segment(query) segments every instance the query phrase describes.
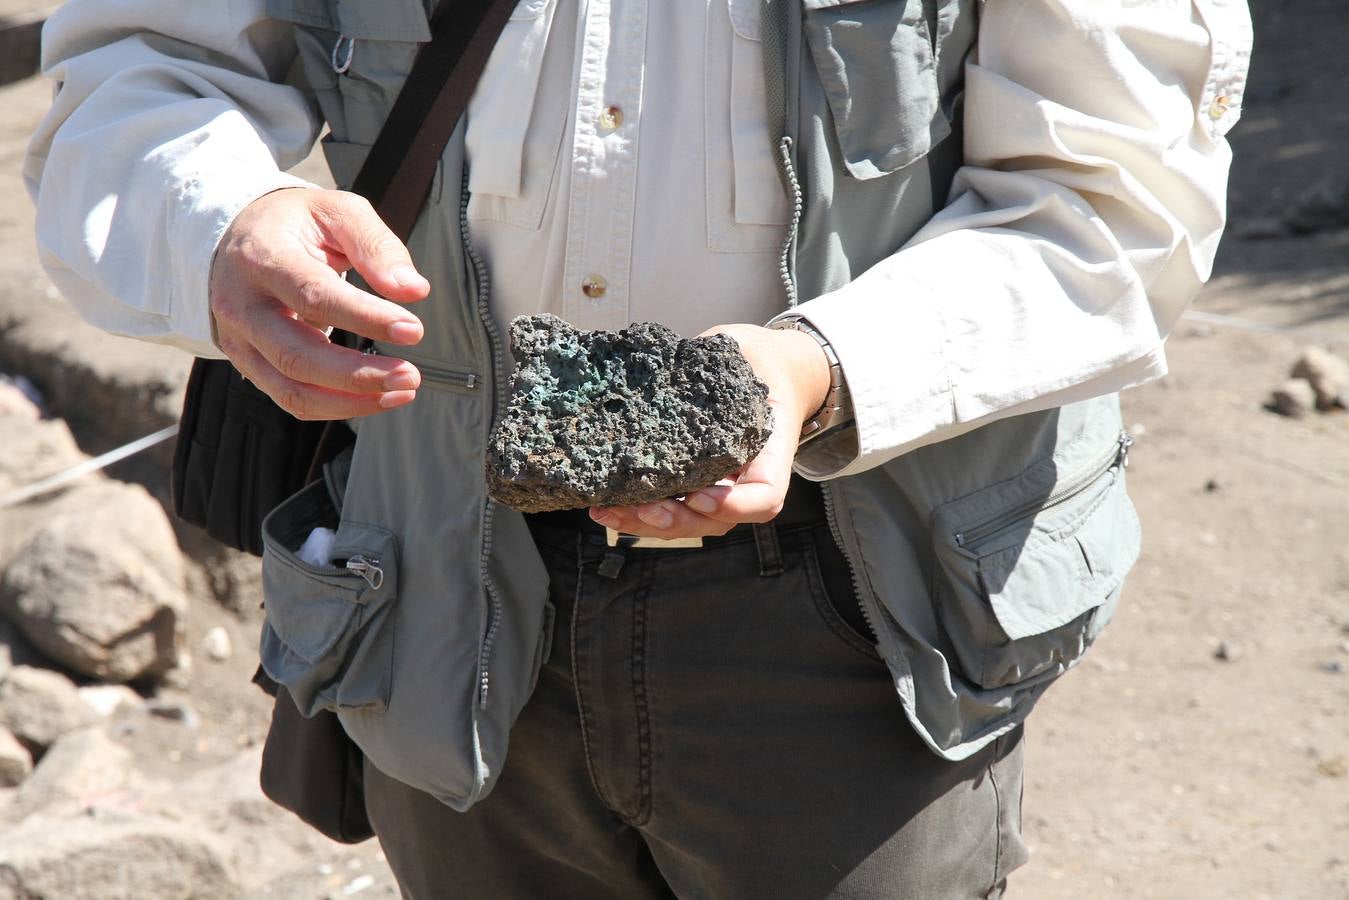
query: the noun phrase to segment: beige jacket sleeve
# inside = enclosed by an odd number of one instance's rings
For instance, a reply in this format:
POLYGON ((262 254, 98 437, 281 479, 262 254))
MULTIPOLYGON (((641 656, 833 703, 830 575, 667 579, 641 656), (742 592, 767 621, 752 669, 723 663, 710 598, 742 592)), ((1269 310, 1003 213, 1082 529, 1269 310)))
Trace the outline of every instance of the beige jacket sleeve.
POLYGON ((846 286, 796 307, 828 338, 842 362, 858 421, 853 455, 803 450, 797 468, 807 477, 826 478, 862 471, 918 447, 955 436, 994 420, 1107 394, 1157 378, 1166 371, 1163 341, 1210 273, 1223 223, 1230 151, 1224 135, 1238 119, 1251 43, 1250 17, 1244 0, 988 0, 983 6, 977 50, 967 68, 965 125, 966 163, 955 179, 948 205, 902 249, 846 286))
POLYGON ((257 197, 281 187, 305 183, 279 171, 303 159, 318 133, 318 114, 305 94, 282 83, 296 54, 289 27, 265 19, 263 0, 186 4, 172 0, 71 0, 54 13, 44 28, 42 72, 57 84, 53 105, 32 140, 23 163, 23 179, 36 204, 39 257, 55 284, 83 317, 107 330, 174 345, 202 356, 221 356, 210 340, 207 281, 214 248, 237 212, 257 197))

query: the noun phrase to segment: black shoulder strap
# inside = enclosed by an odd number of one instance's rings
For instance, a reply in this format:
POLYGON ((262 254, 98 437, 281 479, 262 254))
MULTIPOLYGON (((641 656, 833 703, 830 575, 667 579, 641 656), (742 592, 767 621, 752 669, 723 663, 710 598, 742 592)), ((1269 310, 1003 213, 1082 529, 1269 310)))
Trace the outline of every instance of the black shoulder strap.
POLYGON ((406 241, 425 201, 438 162, 466 106, 498 38, 516 4, 516 0, 441 0, 431 20, 432 40, 418 52, 414 65, 351 189, 368 199, 399 238, 406 241))

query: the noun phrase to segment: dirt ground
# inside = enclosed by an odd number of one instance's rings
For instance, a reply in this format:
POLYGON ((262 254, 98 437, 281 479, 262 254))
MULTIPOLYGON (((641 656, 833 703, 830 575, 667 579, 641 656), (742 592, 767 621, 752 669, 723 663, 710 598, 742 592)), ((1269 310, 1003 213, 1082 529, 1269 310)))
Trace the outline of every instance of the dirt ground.
MULTIPOLYGON (((1258 1, 1256 61, 1244 120, 1231 137, 1236 153, 1231 205, 1233 223, 1212 282, 1169 342, 1170 377, 1125 395, 1126 424, 1139 440, 1131 457, 1130 485, 1145 528, 1145 549, 1115 619, 1083 665, 1051 690, 1030 722, 1024 817, 1032 861, 1010 879, 1012 898, 1349 898, 1349 541, 1349 412, 1287 419, 1265 409, 1267 398, 1304 347, 1321 343, 1349 357, 1349 229, 1342 226, 1295 237, 1271 235, 1310 187, 1349 179, 1349 107, 1341 99, 1349 80, 1349 10, 1342 0, 1258 1)), ((257 618, 202 604, 189 620, 189 647, 211 624, 226 624, 239 651, 227 666, 198 662, 186 694, 205 722, 193 737, 158 723, 131 737, 159 772, 220 761, 262 737, 265 707, 247 681, 257 618)), ((0 296, 44 293, 47 287, 33 258, 31 211, 18 186, 18 153, 45 105, 46 88, 34 81, 0 89, 0 296)), ((354 872, 377 871, 380 891, 390 890, 373 843, 351 855, 316 842, 313 867, 271 887, 270 896, 325 897, 354 872)))

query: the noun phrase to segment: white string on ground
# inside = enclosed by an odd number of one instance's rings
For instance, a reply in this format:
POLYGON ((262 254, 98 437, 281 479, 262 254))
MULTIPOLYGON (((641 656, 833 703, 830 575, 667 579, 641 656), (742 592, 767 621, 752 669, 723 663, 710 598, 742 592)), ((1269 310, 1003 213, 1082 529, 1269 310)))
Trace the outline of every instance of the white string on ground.
POLYGON ((1321 334, 1324 330, 1309 326, 1287 326, 1265 323, 1234 316, 1190 309, 1184 312, 1181 318, 1192 321, 1237 328, 1255 332, 1287 334, 1299 334, 1309 336, 1321 334))
POLYGON ((62 471, 11 492, 0 497, 0 509, 16 506, 61 487, 77 479, 164 442, 177 434, 179 426, 174 424, 62 471))

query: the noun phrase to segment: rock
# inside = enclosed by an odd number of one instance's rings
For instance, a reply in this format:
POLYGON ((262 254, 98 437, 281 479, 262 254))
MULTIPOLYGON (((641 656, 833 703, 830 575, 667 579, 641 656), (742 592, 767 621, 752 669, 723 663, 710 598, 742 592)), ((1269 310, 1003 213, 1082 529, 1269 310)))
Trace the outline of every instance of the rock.
POLYGON ((762 449, 773 425, 765 386, 758 380, 733 339, 720 335, 685 340, 661 324, 637 324, 618 332, 583 332, 550 315, 518 318, 511 325, 512 352, 520 368, 512 377, 509 404, 489 442, 487 468, 489 492, 497 501, 522 511, 533 512, 598 505, 628 505, 648 502, 708 486, 736 471, 762 449))
POLYGON ((1224 640, 1219 643, 1214 652, 1214 658, 1221 661, 1228 662, 1234 662, 1241 658, 1244 654, 1244 648, 1237 642, 1228 640, 1224 640))
POLYGON ((119 682, 162 675, 177 663, 179 620, 185 608, 182 563, 171 528, 160 505, 141 487, 107 480, 81 489, 78 503, 49 518, 16 554, 0 578, 0 609, 38 649, 75 671, 104 680, 119 682))
POLYGON ((1278 413, 1293 418, 1301 418, 1313 409, 1316 403, 1316 395, 1311 385, 1304 379, 1297 378, 1287 381, 1272 393, 1270 406, 1278 413))
POLYGON ((1328 351, 1318 347, 1310 347, 1303 353, 1290 372, 1292 378, 1306 379, 1315 395, 1315 406, 1322 411, 1349 406, 1349 362, 1328 351))
POLYGON ((1318 667, 1324 672, 1330 674, 1341 674, 1346 670, 1343 662, 1339 660, 1322 661, 1318 667))
POLYGON ((136 784, 139 777, 133 769, 131 752, 96 728, 85 728, 70 733, 62 738, 41 758, 32 775, 19 789, 13 807, 4 809, 5 817, 16 820, 40 811, 49 814, 74 814, 87 809, 101 798, 108 798, 136 784))
POLYGON ((190 730, 194 730, 200 726, 201 718, 186 701, 156 698, 146 704, 146 709, 150 714, 160 718, 181 723, 190 730))
POLYGON ((219 662, 227 661, 232 655, 232 644, 228 633, 222 626, 215 626, 208 630, 201 641, 202 652, 210 659, 219 662))
POLYGON ((1211 478, 1205 481, 1204 490, 1207 493, 1217 493, 1220 489, 1220 483, 1215 479, 1211 478))
POLYGON ((4 680, 13 667, 18 665, 41 666, 45 661, 10 622, 0 617, 0 683, 4 680))
POLYGON ((92 709, 100 718, 107 718, 122 708, 137 708, 143 704, 142 697, 129 687, 120 685, 90 685, 77 688, 81 700, 92 709))
MULTIPOLYGON (((41 419, 42 413, 40 406, 24 388, 25 379, 21 382, 10 376, 0 375, 0 417, 12 416, 24 420, 35 422, 41 419)), ((31 389, 31 383, 27 386, 31 389)))
POLYGON ((0 455, 0 495, 23 487, 75 465, 87 458, 80 450, 65 422, 60 420, 39 420, 33 407, 34 414, 7 412, 4 396, 0 394, 0 433, 4 434, 4 453, 0 455))
POLYGON ((31 773, 33 769, 32 755, 7 728, 0 727, 0 788, 14 787, 23 782, 31 773))
POLYGON ((93 723, 96 714, 81 700, 73 682, 60 673, 28 666, 15 666, 0 685, 0 722, 31 750, 40 752, 53 744, 63 735, 93 723))
POLYGON ((138 900, 173 897, 211 900, 236 897, 240 889, 213 840, 185 825, 154 817, 109 821, 87 818, 65 819, 43 816, 27 821, 7 834, 0 852, 0 897, 26 898, 57 897, 77 900, 138 900))

